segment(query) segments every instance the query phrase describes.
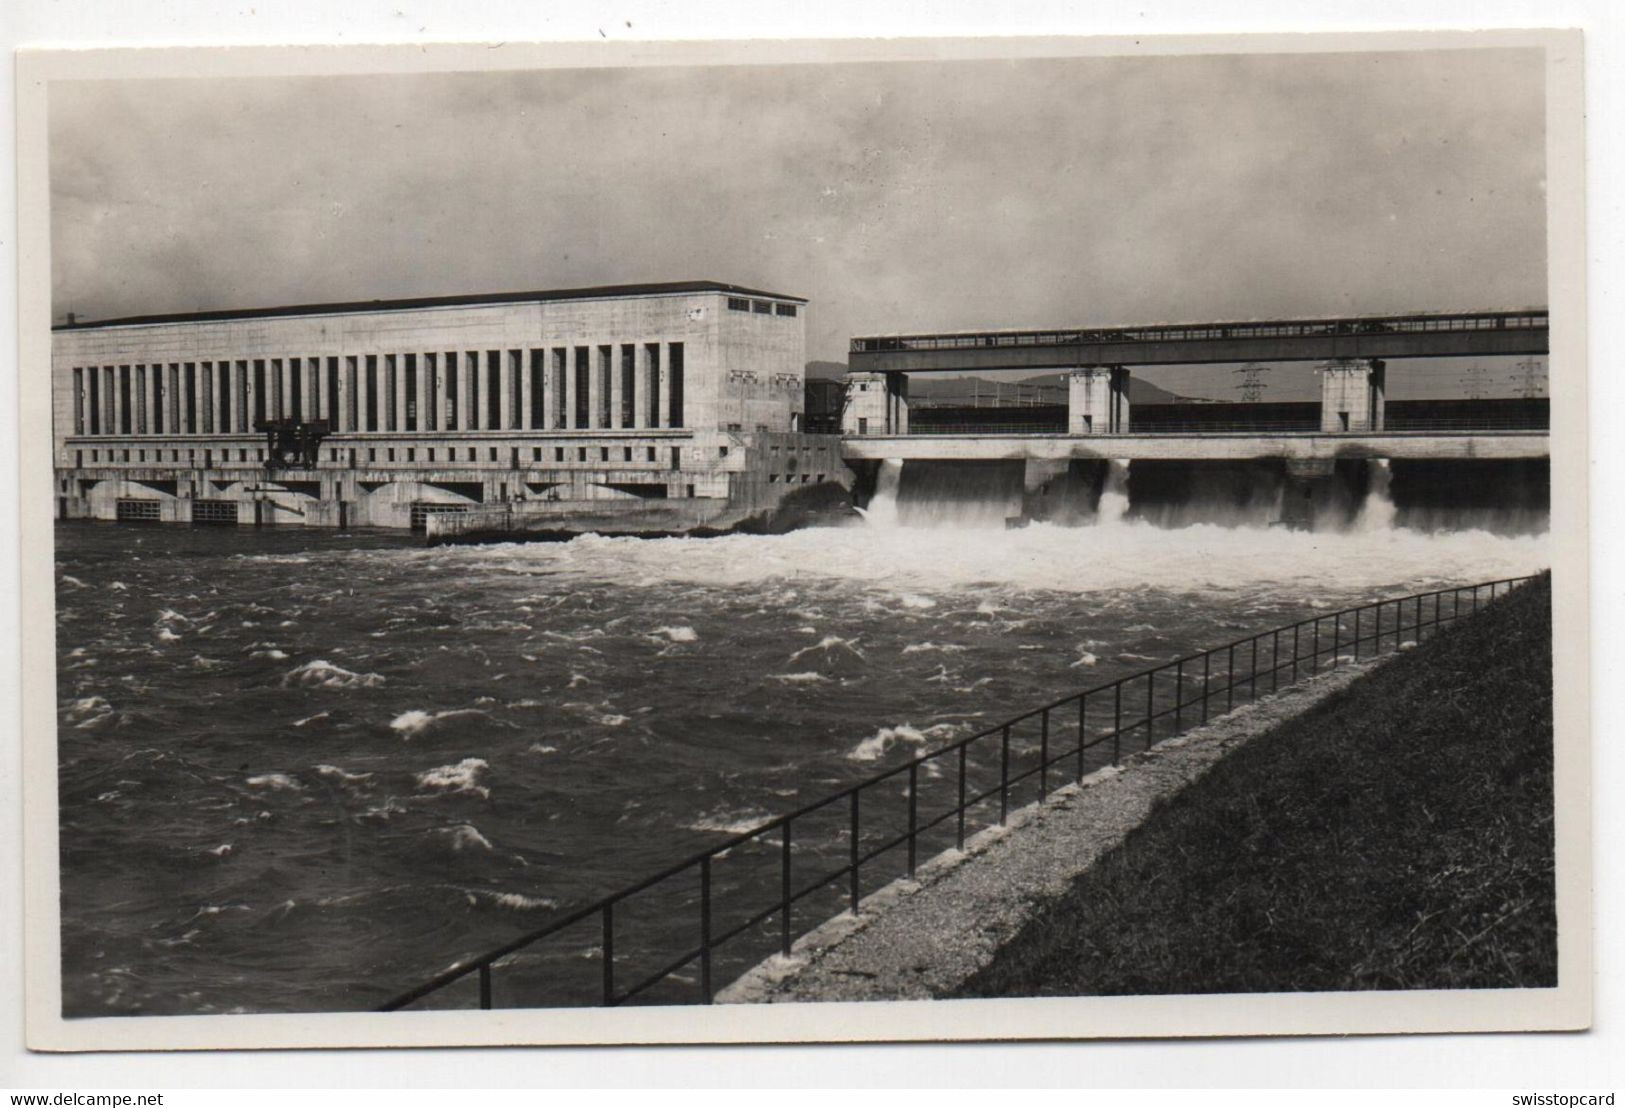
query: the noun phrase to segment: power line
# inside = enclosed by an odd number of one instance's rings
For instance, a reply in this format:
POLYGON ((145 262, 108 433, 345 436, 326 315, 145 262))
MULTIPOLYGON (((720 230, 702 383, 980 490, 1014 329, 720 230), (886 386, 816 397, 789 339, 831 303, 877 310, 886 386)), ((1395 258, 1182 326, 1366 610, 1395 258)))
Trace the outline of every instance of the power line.
POLYGON ((1261 377, 1271 371, 1271 367, 1261 366, 1255 363, 1250 363, 1231 371, 1243 375, 1235 386, 1241 393, 1241 402, 1259 402, 1262 398, 1263 391, 1270 386, 1261 377))
POLYGON ((1517 372, 1509 377, 1515 384, 1515 390, 1518 396, 1527 399, 1539 398, 1545 394, 1546 378, 1543 365, 1533 357, 1516 364, 1517 372))
POLYGON ((1474 400, 1483 399, 1487 386, 1487 377, 1488 371, 1480 365, 1476 364, 1467 370, 1465 375, 1460 378, 1459 382, 1467 389, 1469 399, 1474 400))

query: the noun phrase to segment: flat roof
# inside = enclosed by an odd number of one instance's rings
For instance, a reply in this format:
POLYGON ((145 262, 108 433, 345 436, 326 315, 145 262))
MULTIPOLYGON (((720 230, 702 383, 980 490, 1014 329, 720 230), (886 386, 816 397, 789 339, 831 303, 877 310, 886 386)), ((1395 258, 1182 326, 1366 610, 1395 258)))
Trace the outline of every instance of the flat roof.
POLYGON ((227 309, 197 312, 124 317, 55 325, 52 331, 72 331, 115 326, 123 326, 394 311, 431 308, 619 298, 700 293, 724 293, 767 298, 805 304, 806 298, 747 288, 726 282, 692 281, 615 285, 567 289, 295 305, 247 309, 227 309))

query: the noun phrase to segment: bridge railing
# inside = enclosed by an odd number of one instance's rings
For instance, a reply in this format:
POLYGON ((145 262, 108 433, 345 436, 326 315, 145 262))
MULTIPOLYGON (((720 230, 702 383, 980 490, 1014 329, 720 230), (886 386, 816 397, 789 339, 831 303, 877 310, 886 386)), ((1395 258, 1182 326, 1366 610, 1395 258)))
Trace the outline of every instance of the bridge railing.
POLYGON ((853 337, 850 342, 851 353, 915 350, 922 351, 1031 346, 1053 346, 1113 342, 1222 340, 1287 337, 1309 337, 1496 330, 1501 331, 1546 330, 1549 326, 1548 311, 1435 314, 1401 317, 1162 325, 1098 329, 1060 329, 853 337))
POLYGON ((1532 577, 1518 577, 1380 600, 1265 631, 1076 692, 883 770, 820 799, 727 838, 654 874, 459 963, 380 1005, 384 1012, 407 1008, 465 981, 477 982, 477 997, 448 999, 483 1008, 580 1004, 614 1006, 646 998, 656 986, 671 984, 660 1003, 712 1003, 719 984, 774 952, 790 957, 796 937, 843 910, 858 914, 865 893, 899 877, 914 878, 922 860, 950 847, 961 851, 977 831, 1006 824, 1013 808, 1045 798, 1062 786, 1246 703, 1347 662, 1407 649, 1532 577), (642 936, 623 928, 639 897, 681 881, 677 899, 663 901, 658 918, 676 948, 643 957, 644 967, 628 980, 621 973, 642 936), (589 996, 552 991, 547 980, 535 981, 537 962, 519 966, 530 949, 574 930, 575 935, 553 966, 580 966, 583 956, 597 963, 598 984, 589 996), (719 882, 715 874, 724 861, 746 856, 767 862, 772 875, 755 883, 719 882), (496 979, 510 970, 527 988, 509 990, 509 1003, 495 1004, 496 979), (598 941, 582 955, 580 927, 596 929, 598 941))

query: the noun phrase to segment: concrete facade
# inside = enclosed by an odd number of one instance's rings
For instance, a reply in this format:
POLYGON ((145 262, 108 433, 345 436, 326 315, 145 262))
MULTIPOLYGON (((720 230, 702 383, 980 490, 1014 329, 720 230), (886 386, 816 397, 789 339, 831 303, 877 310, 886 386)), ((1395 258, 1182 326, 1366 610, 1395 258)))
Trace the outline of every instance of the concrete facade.
POLYGON ((1384 428, 1385 386, 1385 364, 1377 359, 1327 362, 1319 367, 1322 375, 1321 430, 1330 433, 1380 431, 1384 428))
POLYGON ((1130 429, 1130 409, 1128 389, 1129 373, 1122 367, 1091 367, 1072 371, 1068 376, 1068 431, 1072 434, 1119 434, 1130 429))
POLYGON ((52 374, 59 517, 144 518, 328 525, 421 526, 426 512, 497 504, 709 499, 742 511, 769 506, 800 484, 847 479, 832 437, 802 436, 805 300, 710 282, 689 283, 145 318, 63 327, 54 332, 52 374), (313 457, 290 467, 269 467, 268 423, 314 428, 322 437, 313 457))
POLYGON ((909 429, 908 375, 899 373, 848 373, 845 380, 845 399, 842 415, 842 432, 848 435, 888 434, 907 434, 909 429))

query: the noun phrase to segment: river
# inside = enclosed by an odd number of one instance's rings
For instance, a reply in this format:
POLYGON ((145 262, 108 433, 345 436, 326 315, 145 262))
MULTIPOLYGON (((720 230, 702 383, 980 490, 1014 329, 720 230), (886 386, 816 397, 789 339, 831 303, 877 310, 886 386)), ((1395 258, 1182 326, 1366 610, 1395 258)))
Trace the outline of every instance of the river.
MULTIPOLYGON (((901 526, 894 519, 772 537, 637 540, 584 537, 569 543, 430 548, 397 534, 59 524, 57 570, 64 1013, 68 1016, 363 1009, 469 955, 902 756, 1073 690, 1215 643, 1371 597, 1534 572, 1548 564, 1545 535, 1395 530, 1378 511, 1375 524, 1336 534, 1204 525, 1170 529, 1114 517, 1088 527, 901 526)), ((587 928, 553 957, 589 971, 597 936, 587 928)))

